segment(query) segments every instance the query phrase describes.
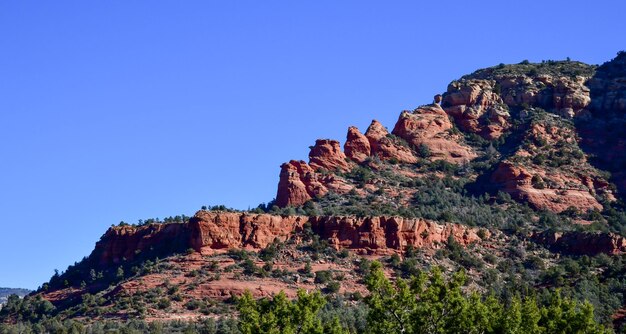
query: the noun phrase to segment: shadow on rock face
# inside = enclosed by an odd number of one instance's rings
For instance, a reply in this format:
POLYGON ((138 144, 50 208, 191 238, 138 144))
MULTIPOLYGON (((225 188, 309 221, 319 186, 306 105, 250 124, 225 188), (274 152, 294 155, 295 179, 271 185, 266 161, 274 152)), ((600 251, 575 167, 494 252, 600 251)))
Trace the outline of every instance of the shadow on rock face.
POLYGON ((576 125, 581 141, 581 148, 592 157, 590 161, 595 167, 611 172, 611 181, 616 184, 619 196, 623 199, 626 192, 626 52, 621 51, 616 58, 600 66, 593 77, 585 83, 590 90, 591 102, 589 106, 590 114, 586 116, 575 118, 576 125))

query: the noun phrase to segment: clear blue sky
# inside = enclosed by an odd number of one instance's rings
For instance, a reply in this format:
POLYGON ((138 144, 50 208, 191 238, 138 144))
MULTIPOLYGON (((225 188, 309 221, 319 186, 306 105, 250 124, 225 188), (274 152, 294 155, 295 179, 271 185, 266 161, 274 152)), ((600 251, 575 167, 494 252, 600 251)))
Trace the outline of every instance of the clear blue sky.
POLYGON ((274 198, 281 163, 290 159, 307 159, 308 148, 318 137, 344 140, 348 126, 355 125, 363 130, 374 117, 392 129, 400 111, 428 102, 452 80, 481 67, 518 61, 567 58, 598 64, 613 58, 618 50, 626 49, 626 5, 620 1, 376 1, 32 1, 0 1, 0 286, 35 288, 49 278, 56 267, 61 270, 90 253, 95 243, 112 223, 180 214, 191 215, 203 205, 223 204, 243 210, 274 198))

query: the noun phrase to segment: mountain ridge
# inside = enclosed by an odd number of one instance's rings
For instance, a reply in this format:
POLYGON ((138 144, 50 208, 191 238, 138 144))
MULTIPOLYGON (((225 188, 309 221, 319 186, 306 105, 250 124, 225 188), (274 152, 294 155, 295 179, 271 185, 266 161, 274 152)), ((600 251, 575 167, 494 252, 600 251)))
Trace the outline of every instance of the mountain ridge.
POLYGON ((626 278, 623 255, 626 251, 626 213, 622 199, 626 185, 626 174, 620 170, 626 164, 626 135, 621 130, 626 123, 626 53, 620 52, 615 59, 598 67, 571 61, 499 65, 474 72, 450 83, 444 93, 432 103, 401 112, 392 132, 374 119, 365 132, 349 126, 344 145, 333 139, 318 139, 310 150, 308 162, 292 160, 281 165, 276 199, 247 212, 232 212, 220 206, 171 223, 112 226, 100 239, 91 255, 52 278, 31 296, 54 304, 50 314, 68 318, 112 318, 185 319, 234 312, 228 302, 248 289, 254 297, 270 297, 281 291, 294 298, 298 288, 317 289, 348 298, 366 292, 364 280, 369 260, 382 260, 388 277, 404 278, 438 265, 449 275, 456 268, 465 268, 471 281, 467 289, 496 291, 504 297, 521 288, 539 291, 561 287, 577 299, 589 299, 589 286, 607 298, 592 300, 601 322, 620 327, 626 289, 619 281, 626 278))

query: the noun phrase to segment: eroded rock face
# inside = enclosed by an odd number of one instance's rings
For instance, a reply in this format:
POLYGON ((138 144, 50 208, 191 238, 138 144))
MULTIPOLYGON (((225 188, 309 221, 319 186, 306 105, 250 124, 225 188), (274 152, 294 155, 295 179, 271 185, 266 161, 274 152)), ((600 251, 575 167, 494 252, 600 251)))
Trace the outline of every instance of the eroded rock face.
POLYGON ((509 120, 510 116, 508 106, 504 104, 501 98, 495 91, 496 82, 492 80, 469 79, 452 82, 448 87, 443 100, 444 110, 453 117, 462 130, 478 134, 490 140, 499 138, 506 129, 510 128, 509 120))
MULTIPOLYGON (((590 90, 585 84, 593 75, 595 67, 581 63, 573 62, 571 63, 563 63, 559 66, 575 69, 569 73, 554 71, 544 71, 539 67, 524 73, 520 68, 516 71, 499 73, 497 68, 490 68, 477 71, 473 74, 451 83, 444 97, 444 105, 451 106, 465 105, 470 106, 488 106, 488 100, 497 103, 502 102, 510 107, 539 107, 548 111, 566 118, 576 117, 588 113, 588 108, 591 102, 590 90)), ((546 64, 545 69, 553 65, 546 64)))
POLYGON ((347 161, 346 155, 341 151, 339 142, 335 140, 325 139, 318 139, 315 145, 311 149, 309 156, 310 161, 309 164, 314 170, 324 169, 328 171, 348 171, 354 166, 347 161))
POLYGON ((111 227, 101 238, 96 244, 94 252, 98 258, 98 264, 102 266, 117 264, 127 260, 132 260, 137 256, 145 252, 154 251, 159 252, 156 254, 170 254, 176 252, 181 252, 188 248, 188 241, 190 237, 190 231, 185 224, 152 224, 140 227, 126 226, 111 227))
POLYGON ((444 160, 454 163, 461 163, 469 161, 476 157, 476 153, 469 146, 462 144, 462 136, 450 133, 453 126, 445 111, 437 104, 422 106, 411 113, 407 112, 401 113, 392 133, 416 147, 423 145, 429 148, 431 160, 444 160))
POLYGON ((394 159, 399 162, 404 163, 413 163, 417 162, 417 158, 411 149, 393 138, 390 138, 389 133, 385 127, 379 122, 377 120, 373 120, 365 133, 366 138, 369 140, 372 156, 377 156, 382 160, 390 160, 394 159))
POLYGON ((309 223, 313 231, 337 249, 349 249, 364 253, 387 253, 404 250, 409 245, 416 247, 439 247, 447 242, 448 237, 452 236, 457 242, 463 245, 481 241, 477 234, 477 229, 454 224, 443 225, 421 219, 413 219, 397 217, 369 217, 365 218, 328 216, 316 217, 294 216, 275 216, 263 214, 220 213, 204 211, 199 211, 191 221, 193 245, 196 249, 205 248, 263 248, 276 239, 285 241, 304 229, 304 224, 309 223))
POLYGON ((544 231, 546 232, 537 233, 532 236, 532 239, 539 243, 543 244, 554 251, 566 254, 579 255, 614 254, 622 254, 626 252, 626 238, 612 233, 592 232, 580 232, 576 231, 562 232, 544 231))
MULTIPOLYGON (((478 229, 454 224, 439 224, 421 219, 412 219, 397 217, 371 217, 367 218, 347 217, 334 217, 276 216, 265 214, 258 214, 200 211, 187 223, 173 224, 154 224, 138 227, 111 227, 97 244, 93 254, 101 266, 113 265, 125 260, 132 260, 136 255, 157 247, 173 252, 178 252, 191 248, 198 251, 207 252, 223 249, 241 249, 260 250, 275 240, 284 241, 295 236, 305 228, 305 224, 309 223, 313 231, 337 249, 349 249, 362 254, 389 254, 403 251, 407 246, 437 248, 444 246, 450 236, 463 246, 483 240, 477 235, 478 229)), ((485 238, 489 237, 488 231, 485 238)))
POLYGON ((280 166, 281 168, 276 200, 276 205, 281 207, 302 205, 309 200, 317 196, 323 196, 328 192, 328 188, 320 181, 319 176, 306 162, 293 160, 280 166))
POLYGON ((362 163, 370 156, 371 148, 370 143, 367 137, 360 132, 357 127, 351 126, 348 130, 346 142, 344 146, 345 155, 352 160, 358 163, 362 163))
POLYGON ((337 249, 352 249, 367 253, 386 254, 396 252, 411 246, 418 248, 428 247, 437 248, 445 244, 451 235, 461 245, 468 245, 472 243, 481 241, 477 234, 478 230, 455 224, 448 224, 442 225, 421 219, 413 219, 398 217, 370 217, 366 218, 346 217, 311 217, 310 220, 313 230, 337 249))
POLYGON ((596 186, 601 187, 602 185, 591 180, 585 176, 580 176, 580 178, 568 178, 563 175, 550 175, 551 180, 561 181, 554 185, 547 185, 544 179, 549 179, 544 170, 536 170, 533 171, 509 162, 502 162, 498 167, 492 176, 492 181, 498 186, 500 190, 509 194, 515 199, 522 202, 526 202, 532 207, 536 209, 545 209, 554 212, 559 213, 566 210, 571 207, 575 208, 580 212, 585 212, 589 209, 593 209, 602 210, 602 206, 593 194, 596 186), (533 182, 533 178, 538 181, 533 182))
POLYGON ((510 77, 505 77, 500 80, 503 91, 503 100, 508 105, 525 105, 537 106, 553 112, 561 116, 569 118, 579 115, 585 111, 591 100, 589 94, 589 90, 584 84, 589 77, 578 76, 573 78, 563 77, 558 77, 547 75, 540 75, 535 77, 524 76, 510 77))
POLYGON ((302 230, 307 218, 298 216, 276 216, 264 214, 219 213, 207 211, 199 211, 190 221, 191 236, 190 243, 193 248, 199 251, 205 248, 212 249, 250 248, 255 249, 260 249, 265 247, 276 239, 283 241, 287 240, 292 234, 302 230))

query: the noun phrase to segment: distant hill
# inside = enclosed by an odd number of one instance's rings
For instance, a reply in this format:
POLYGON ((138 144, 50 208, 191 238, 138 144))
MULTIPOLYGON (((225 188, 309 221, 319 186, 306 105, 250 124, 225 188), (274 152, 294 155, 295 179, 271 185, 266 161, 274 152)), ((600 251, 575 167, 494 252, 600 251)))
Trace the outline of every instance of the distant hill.
POLYGON ((25 296, 31 292, 31 290, 19 288, 4 288, 0 287, 0 304, 4 304, 7 300, 9 295, 15 294, 21 297, 25 296))

